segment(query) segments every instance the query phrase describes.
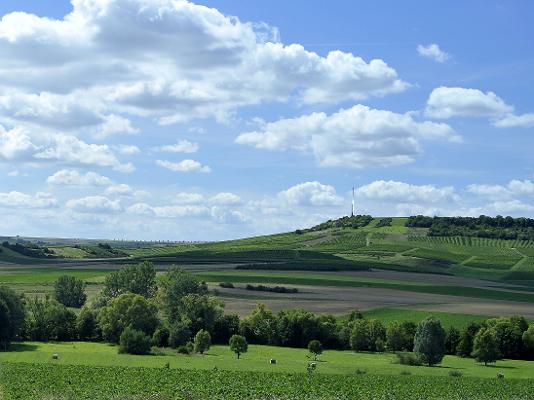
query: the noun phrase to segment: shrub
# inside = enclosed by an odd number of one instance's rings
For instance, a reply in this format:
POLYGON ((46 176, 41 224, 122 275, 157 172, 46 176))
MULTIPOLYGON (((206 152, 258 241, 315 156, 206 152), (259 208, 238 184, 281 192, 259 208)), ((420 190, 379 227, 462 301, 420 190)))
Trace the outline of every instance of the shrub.
POLYGON ((244 336, 238 335, 234 335, 230 338, 229 343, 230 349, 235 353, 236 353, 238 359, 239 359, 241 354, 247 352, 248 350, 248 344, 244 336))
POLYGON ((356 370, 356 374, 359 375, 364 375, 368 372, 364 369, 357 368, 359 369, 356 370))
POLYGON ((222 282, 218 284, 220 285, 219 286, 223 288, 230 288, 232 289, 236 287, 232 284, 234 283, 228 282, 222 282))
POLYGON ((463 376, 463 373, 461 371, 457 370, 452 370, 450 371, 449 372, 449 376, 454 377, 459 377, 463 376))
POLYGON ((92 310, 87 307, 83 307, 80 313, 77 318, 76 323, 76 329, 80 340, 91 340, 95 339, 96 333, 97 324, 95 315, 92 310))
POLYGON ((416 354, 407 352, 400 352, 396 354, 399 364, 413 366, 420 366, 423 364, 422 361, 416 354))
POLYGON ((406 370, 404 370, 400 372, 400 375, 404 376, 408 376, 411 375, 411 372, 406 370))
POLYGON ((124 330, 120 336, 120 340, 119 353, 123 353, 140 355, 149 354, 151 347, 151 341, 150 337, 141 331, 135 329, 130 326, 124 329, 124 330))
POLYGON ((209 333, 205 330, 201 330, 195 335, 194 342, 194 348, 195 352, 202 354, 211 347, 211 337, 209 333))
POLYGON ((191 331, 189 327, 185 322, 180 321, 174 323, 170 328, 169 338, 168 340, 170 348, 177 348, 186 344, 190 340, 192 335, 191 331))
POLYGON ((308 351, 312 354, 314 355, 314 360, 317 360, 317 357, 323 352, 323 348, 321 342, 317 340, 311 340, 308 345, 308 351))
POLYGON ((169 338, 170 334, 169 329, 165 326, 164 326, 157 328, 152 337, 152 344, 153 346, 162 347, 168 347, 169 345, 169 338))

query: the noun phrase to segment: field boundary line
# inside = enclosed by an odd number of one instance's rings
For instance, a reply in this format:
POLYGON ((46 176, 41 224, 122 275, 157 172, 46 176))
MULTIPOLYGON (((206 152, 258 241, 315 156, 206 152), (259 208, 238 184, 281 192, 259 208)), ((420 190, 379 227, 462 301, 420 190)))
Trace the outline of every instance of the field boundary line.
POLYGON ((467 264, 475 259, 476 259, 477 256, 470 256, 470 257, 460 263, 460 265, 464 265, 463 266, 467 265, 467 264))

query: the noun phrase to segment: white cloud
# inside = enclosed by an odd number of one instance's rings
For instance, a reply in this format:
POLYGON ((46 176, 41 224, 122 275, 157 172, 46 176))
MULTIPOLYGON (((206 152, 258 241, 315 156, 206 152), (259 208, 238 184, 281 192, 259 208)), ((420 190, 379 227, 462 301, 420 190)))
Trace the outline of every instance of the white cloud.
POLYGON ((120 154, 127 155, 132 155, 140 153, 140 148, 134 145, 119 144, 121 145, 117 145, 113 146, 116 151, 120 154))
POLYGON ((0 125, 0 157, 1 157, 9 161, 20 159, 24 160, 30 158, 38 148, 32 142, 28 134, 22 128, 17 128, 7 131, 0 125))
POLYGON ((345 166, 360 168, 373 164, 383 166, 404 164, 413 161, 414 157, 420 153, 422 147, 421 140, 442 139, 456 142, 462 140, 451 127, 445 124, 426 121, 420 122, 415 121, 410 114, 399 114, 388 111, 372 109, 361 104, 348 109, 342 109, 335 114, 315 113, 289 119, 283 119, 266 124, 261 131, 242 133, 236 138, 236 143, 250 145, 260 149, 279 150, 295 149, 307 153, 313 153, 320 166, 345 166))
POLYGON ((106 197, 102 196, 88 196, 83 198, 73 199, 69 200, 66 204, 68 208, 81 213, 112 213, 121 211, 122 207, 119 200, 111 200, 106 197))
POLYGON ((181 140, 175 144, 169 145, 164 145, 155 149, 163 152, 178 153, 194 153, 198 151, 199 145, 196 143, 191 142, 187 140, 181 140))
POLYGON ((0 105, 0 114, 11 120, 58 129, 86 129, 97 135, 135 132, 125 114, 156 117, 163 124, 210 116, 223 118, 239 107, 271 101, 296 101, 304 103, 335 103, 402 91, 408 85, 398 78, 396 71, 380 59, 367 61, 350 53, 333 51, 324 56, 307 50, 299 44, 285 45, 279 42, 278 30, 267 25, 241 22, 238 18, 224 15, 217 10, 185 1, 161 0, 155 1, 137 0, 82 1, 73 1, 73 11, 62 19, 44 18, 22 12, 6 14, 0 22, 0 72, 4 78, 0 87, 5 88, 0 105))
POLYGON ((207 173, 211 172, 211 168, 207 165, 203 165, 199 162, 194 160, 187 159, 176 163, 165 160, 157 160, 156 164, 162 167, 170 170, 176 172, 196 172, 207 173))
POLYGON ((472 184, 467 187, 467 191, 474 194, 491 198, 505 198, 510 196, 511 192, 506 188, 500 185, 476 184, 472 184))
POLYGON ((509 114, 504 117, 497 120, 493 121, 493 125, 500 128, 523 127, 530 127, 534 126, 534 113, 526 113, 528 114, 517 115, 509 114))
POLYGON ((173 203, 180 204, 195 204, 199 203, 203 201, 204 197, 202 194, 197 193, 193 193, 181 192, 183 193, 179 193, 173 197, 173 203))
POLYGON ((333 186, 321 184, 320 182, 314 181, 312 182, 306 182, 296 185, 278 193, 278 198, 284 202, 292 206, 331 206, 340 205, 344 200, 336 194, 336 190, 333 186))
POLYGON ((507 104, 493 92, 483 92, 477 89, 472 89, 456 87, 439 87, 432 91, 427 102, 426 114, 431 117, 436 118, 445 119, 457 116, 470 117, 486 117, 497 118, 513 112, 513 107, 507 104))
POLYGON ((417 51, 420 55, 424 57, 429 58, 437 62, 442 63, 446 61, 450 58, 449 54, 440 49, 439 45, 434 43, 427 46, 421 45, 421 44, 417 46, 417 51))
POLYGON ((126 196, 134 194, 134 191, 129 185, 125 184, 117 184, 109 187, 105 191, 107 195, 113 195, 126 196))
POLYGON ((509 182, 508 187, 511 191, 517 194, 534 194, 534 184, 532 181, 528 180, 520 180, 514 179, 509 182))
POLYGON ((111 184, 111 180, 107 177, 98 174, 94 172, 88 172, 83 174, 76 170, 63 169, 55 173, 47 178, 47 183, 55 185, 87 186, 107 186, 111 184))
POLYGON ((391 201, 407 203, 420 201, 433 203, 445 201, 455 198, 455 191, 453 187, 437 187, 433 185, 415 185, 402 182, 378 180, 366 185, 357 188, 356 194, 361 197, 373 200, 387 201, 391 201))
POLYGON ((241 198, 237 195, 233 193, 225 192, 221 192, 212 197, 210 200, 211 203, 221 205, 237 205, 241 203, 242 202, 241 198))
POLYGON ((534 212, 534 205, 525 203, 517 199, 506 201, 497 201, 486 206, 493 211, 493 214, 516 214, 520 213, 524 215, 524 213, 530 213, 534 212))
POLYGON ((31 195, 16 191, 12 191, 5 193, 0 193, 0 206, 10 208, 48 208, 57 206, 57 200, 49 194, 47 193, 38 192, 36 195, 31 195))

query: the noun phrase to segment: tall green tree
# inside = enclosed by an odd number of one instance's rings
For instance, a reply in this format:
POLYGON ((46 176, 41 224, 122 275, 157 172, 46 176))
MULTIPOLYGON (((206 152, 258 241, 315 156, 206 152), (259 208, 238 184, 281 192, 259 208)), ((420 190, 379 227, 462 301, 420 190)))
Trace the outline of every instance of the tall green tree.
POLYGON ((63 275, 56 280, 54 286, 54 295, 56 300, 67 307, 79 308, 83 306, 87 298, 85 291, 85 282, 73 276, 63 275))
POLYGON ((76 325, 76 329, 80 340, 92 340, 96 338, 97 323, 95 313, 91 309, 87 307, 83 307, 80 313, 77 318, 76 325))
POLYGON ((445 354, 445 332, 439 320, 433 317, 428 317, 420 322, 417 327, 414 340, 414 351, 421 360, 429 366, 439 364, 442 360, 445 354))
POLYGON ((156 293, 157 288, 156 281, 156 272, 153 264, 147 261, 138 264, 125 266, 119 270, 111 273, 106 276, 102 293, 105 299, 115 298, 122 294, 131 293, 140 295, 146 298, 153 297, 156 293))
POLYGON ((194 346, 195 352, 202 354, 210 348, 211 344, 211 337, 208 331, 204 330, 199 330, 195 336, 194 341, 194 346))
POLYGON ((483 325, 479 322, 472 321, 465 327, 461 334, 460 342, 457 347, 457 355, 463 357, 470 357, 473 349, 473 344, 474 338, 477 332, 481 329, 483 325))
POLYGON ((360 320, 355 320, 353 324, 350 339, 350 345, 353 351, 365 351, 369 350, 370 346, 370 336, 369 325, 367 320, 362 319, 360 320))
POLYGON ((453 326, 452 326, 447 330, 446 334, 445 343, 446 353, 450 355, 454 355, 457 353, 457 349, 461 339, 460 331, 453 326))
POLYGON ((18 337, 24 324, 25 314, 24 304, 20 295, 16 294, 12 289, 2 286, 0 288, 0 348, 6 350, 12 340, 18 337))
POLYGON ((479 362, 483 362, 487 366, 488 363, 492 363, 501 358, 501 354, 499 348, 499 344, 495 334, 495 331, 491 328, 481 328, 477 333, 474 339, 472 356, 479 362))

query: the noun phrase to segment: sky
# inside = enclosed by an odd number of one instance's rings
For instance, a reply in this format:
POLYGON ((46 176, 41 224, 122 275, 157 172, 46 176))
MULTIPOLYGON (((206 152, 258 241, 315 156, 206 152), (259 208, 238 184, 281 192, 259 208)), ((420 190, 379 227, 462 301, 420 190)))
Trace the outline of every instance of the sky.
POLYGON ((0 235, 152 240, 219 240, 294 230, 350 214, 352 186, 356 197, 356 213, 378 216, 435 215, 504 215, 534 217, 534 25, 534 3, 528 0, 460 2, 305 0, 259 2, 228 0, 190 2, 178 0, 2 0, 0 8, 0 235))

